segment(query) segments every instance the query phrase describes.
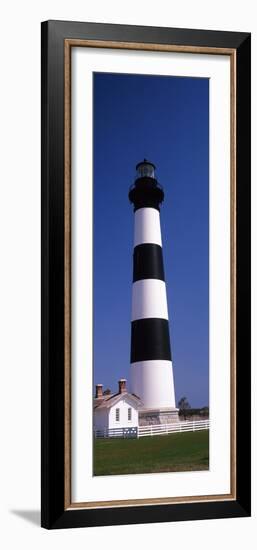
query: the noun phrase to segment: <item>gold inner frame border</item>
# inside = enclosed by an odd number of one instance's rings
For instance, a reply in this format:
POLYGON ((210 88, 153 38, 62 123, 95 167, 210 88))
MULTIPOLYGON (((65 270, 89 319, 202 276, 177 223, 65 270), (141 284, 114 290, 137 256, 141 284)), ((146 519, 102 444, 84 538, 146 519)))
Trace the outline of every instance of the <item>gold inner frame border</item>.
POLYGON ((236 359, 236 49, 229 48, 207 47, 127 42, 123 42, 77 39, 64 39, 64 46, 64 185, 64 343, 64 377, 65 381, 64 396, 65 417, 64 426, 65 439, 64 448, 64 510, 96 508, 111 508, 120 507, 205 502, 236 500, 236 359), (224 494, 159 498, 148 498, 124 500, 96 501, 76 503, 72 503, 71 494, 71 373, 71 218, 71 197, 72 191, 71 172, 71 47, 103 48, 132 50, 202 54, 225 55, 230 56, 230 246, 230 265, 231 269, 230 286, 230 319, 231 323, 230 342, 231 349, 230 366, 230 416, 231 422, 230 445, 231 452, 230 461, 230 494, 224 494))

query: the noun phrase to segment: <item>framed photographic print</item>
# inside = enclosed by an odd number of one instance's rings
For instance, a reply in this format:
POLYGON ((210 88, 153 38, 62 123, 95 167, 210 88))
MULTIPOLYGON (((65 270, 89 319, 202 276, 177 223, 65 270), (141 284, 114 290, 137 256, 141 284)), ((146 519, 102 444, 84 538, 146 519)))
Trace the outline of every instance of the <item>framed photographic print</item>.
POLYGON ((55 21, 42 22, 42 527, 53 528, 250 516, 250 104, 250 33, 242 33, 55 21))

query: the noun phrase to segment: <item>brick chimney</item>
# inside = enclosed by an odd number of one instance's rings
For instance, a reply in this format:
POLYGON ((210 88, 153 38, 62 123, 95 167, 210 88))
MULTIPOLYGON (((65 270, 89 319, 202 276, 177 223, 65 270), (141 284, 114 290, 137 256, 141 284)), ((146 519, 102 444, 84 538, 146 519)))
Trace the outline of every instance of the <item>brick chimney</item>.
POLYGON ((127 383, 126 379, 121 379, 118 381, 119 391, 120 394, 125 392, 127 391, 126 386, 126 381, 127 383))
POLYGON ((102 398, 103 396, 103 385, 101 384, 96 384, 95 398, 102 398))

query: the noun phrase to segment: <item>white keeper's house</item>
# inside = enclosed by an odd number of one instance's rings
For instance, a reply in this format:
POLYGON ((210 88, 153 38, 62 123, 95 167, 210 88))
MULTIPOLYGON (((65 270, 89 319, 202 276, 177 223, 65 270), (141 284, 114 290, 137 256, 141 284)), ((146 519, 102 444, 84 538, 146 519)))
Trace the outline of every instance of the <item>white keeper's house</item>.
POLYGON ((126 386, 126 379, 120 379, 118 383, 118 392, 114 394, 109 393, 105 394, 103 392, 103 388, 102 384, 96 384, 96 391, 94 401, 94 430, 98 430, 103 431, 103 430, 122 429, 127 428, 128 432, 138 427, 139 423, 138 416, 138 411, 142 406, 141 400, 135 395, 128 392, 126 386))

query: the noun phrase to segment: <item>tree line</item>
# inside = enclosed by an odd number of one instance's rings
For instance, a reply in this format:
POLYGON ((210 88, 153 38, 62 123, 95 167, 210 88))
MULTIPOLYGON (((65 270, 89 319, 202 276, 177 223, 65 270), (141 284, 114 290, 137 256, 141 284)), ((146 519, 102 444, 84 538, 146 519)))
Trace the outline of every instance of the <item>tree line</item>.
POLYGON ((209 407, 207 406, 200 408, 192 408, 186 396, 182 396, 178 403, 179 412, 179 416, 181 416, 186 420, 191 417, 195 415, 197 415, 205 417, 209 417, 209 407))

